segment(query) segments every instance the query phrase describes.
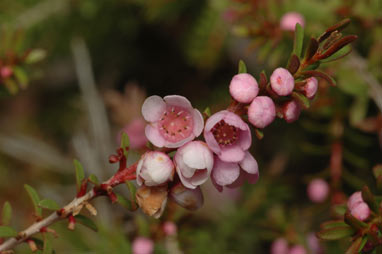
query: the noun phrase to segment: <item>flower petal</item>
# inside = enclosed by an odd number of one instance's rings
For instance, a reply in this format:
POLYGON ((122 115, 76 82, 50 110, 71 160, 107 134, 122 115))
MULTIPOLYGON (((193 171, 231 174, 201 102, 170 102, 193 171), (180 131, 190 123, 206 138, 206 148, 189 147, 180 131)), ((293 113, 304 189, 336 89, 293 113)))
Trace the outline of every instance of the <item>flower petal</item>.
POLYGON ((241 117, 234 113, 229 111, 226 111, 229 113, 226 113, 223 120, 228 124, 236 127, 242 130, 246 130, 249 128, 247 124, 241 119, 241 117))
POLYGON ((190 102, 186 97, 178 95, 169 95, 164 97, 164 101, 165 101, 167 105, 177 106, 182 107, 188 109, 192 109, 192 106, 190 102))
POLYGON ((193 185, 197 186, 202 184, 208 180, 208 175, 209 177, 208 171, 204 169, 205 170, 197 170, 193 176, 192 176, 190 180, 193 185))
POLYGON ((148 140, 153 144, 158 147, 162 147, 166 144, 166 140, 162 137, 156 125, 157 124, 148 124, 145 129, 145 133, 148 140))
POLYGON ((247 130, 241 130, 239 135, 239 139, 238 139, 240 147, 244 150, 248 150, 250 147, 252 143, 252 139, 251 132, 248 125, 247 126, 247 130))
POLYGON ((245 155, 245 153, 242 149, 242 148, 236 145, 232 145, 231 147, 226 147, 222 149, 220 154, 218 155, 221 160, 225 162, 239 162, 243 160, 245 155))
POLYGON ((242 169, 250 174, 258 174, 258 166, 257 162, 251 154, 251 153, 247 151, 245 152, 245 156, 244 158, 239 164, 242 169))
POLYGON ((194 123, 193 121, 194 126, 193 128, 193 132, 195 136, 196 137, 197 137, 202 133, 204 126, 204 122, 203 117, 199 110, 195 109, 194 108, 192 112, 194 123))
POLYGON ((212 177, 218 185, 223 185, 221 186, 227 185, 232 183, 239 177, 240 171, 239 165, 236 163, 232 163, 224 162, 217 158, 215 158, 214 165, 214 167, 212 171, 212 177))
POLYGON ((149 122, 154 122, 159 120, 166 109, 166 104, 161 97, 157 96, 158 95, 154 95, 149 97, 147 97, 142 106, 142 114, 145 120, 149 122))

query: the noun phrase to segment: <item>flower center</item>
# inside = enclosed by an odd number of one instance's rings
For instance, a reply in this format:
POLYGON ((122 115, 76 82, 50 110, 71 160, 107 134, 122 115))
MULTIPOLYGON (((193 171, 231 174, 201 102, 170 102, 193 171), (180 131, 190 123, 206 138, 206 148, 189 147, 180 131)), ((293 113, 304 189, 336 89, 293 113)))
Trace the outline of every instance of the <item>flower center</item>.
POLYGON ((178 142, 190 136, 193 132, 193 120, 192 116, 190 112, 181 107, 173 106, 167 106, 166 110, 163 114, 160 120, 158 121, 160 134, 167 140, 171 142, 178 142))
POLYGON ((232 145, 238 138, 239 133, 239 129, 234 126, 228 124, 222 120, 216 124, 215 125, 211 130, 215 138, 219 145, 224 147, 225 146, 232 145))

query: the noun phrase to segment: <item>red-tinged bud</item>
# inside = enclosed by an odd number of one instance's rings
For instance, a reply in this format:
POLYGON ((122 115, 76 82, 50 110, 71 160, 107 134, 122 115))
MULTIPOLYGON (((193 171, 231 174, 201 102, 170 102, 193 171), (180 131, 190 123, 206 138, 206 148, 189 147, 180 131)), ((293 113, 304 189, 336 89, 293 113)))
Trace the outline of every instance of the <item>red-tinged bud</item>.
POLYGON ((180 183, 172 187, 170 191, 170 195, 177 204, 187 209, 192 210, 196 210, 200 208, 203 205, 204 201, 203 196, 201 190, 199 186, 194 189, 189 189, 184 186, 180 183))
POLYGON ((76 221, 74 216, 70 215, 68 219, 69 220, 68 229, 73 231, 75 228, 76 221))
POLYGON ((115 155, 110 155, 109 159, 109 163, 115 163, 121 160, 120 159, 120 158, 115 155))
POLYGON ((295 121, 299 118, 301 112, 301 108, 299 104, 294 100, 293 100, 286 102, 282 107, 282 113, 283 117, 287 123, 291 123, 295 121))

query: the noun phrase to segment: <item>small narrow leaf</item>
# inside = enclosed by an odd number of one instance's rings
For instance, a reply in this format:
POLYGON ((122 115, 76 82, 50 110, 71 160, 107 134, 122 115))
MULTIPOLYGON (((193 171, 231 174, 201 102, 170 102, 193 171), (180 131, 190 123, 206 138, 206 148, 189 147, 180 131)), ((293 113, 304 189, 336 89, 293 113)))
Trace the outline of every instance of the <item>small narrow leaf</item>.
POLYGON ((96 232, 98 231, 98 229, 95 223, 89 218, 85 216, 81 215, 76 215, 75 218, 77 223, 79 223, 87 227, 96 232))
POLYGON ((18 233, 13 228, 6 226, 0 226, 0 238, 13 237, 17 236, 18 233))
POLYGON ((78 160, 74 159, 74 164, 76 173, 76 177, 77 193, 80 190, 82 183, 85 177, 85 175, 84 170, 82 165, 78 160))
POLYGON ((350 19, 348 18, 347 18, 334 25, 330 27, 318 38, 318 42, 320 43, 322 42, 330 36, 333 32, 337 30, 337 31, 341 31, 343 29, 350 23, 350 19))
POLYGON ((130 145, 129 137, 128 137, 127 133, 123 132, 121 138, 121 144, 120 146, 123 150, 125 156, 127 159, 128 154, 128 150, 130 145))
POLYGON ((326 229, 342 226, 348 226, 344 221, 340 220, 334 220, 332 221, 328 221, 320 225, 321 229, 326 229))
POLYGON ((354 229, 352 227, 348 226, 338 226, 340 227, 335 227, 327 229, 321 230, 321 231, 317 233, 317 237, 323 240, 336 240, 351 236, 355 233, 354 229))
POLYGON ((96 185, 99 185, 99 181, 96 175, 92 174, 88 177, 88 178, 90 182, 96 185))
POLYGON ((208 107, 204 110, 203 114, 207 116, 208 117, 212 116, 211 115, 211 112, 210 107, 208 107))
POLYGON ((319 45, 318 41, 314 38, 312 37, 309 42, 304 58, 306 61, 311 59, 316 53, 319 46, 319 45))
POLYGON ((44 233, 43 235, 44 239, 43 254, 52 254, 53 252, 52 240, 52 236, 48 233, 44 233))
POLYGON ((294 54, 290 57, 287 67, 287 68, 292 75, 296 73, 300 66, 300 61, 298 57, 294 54))
POLYGON ((7 201, 6 201, 3 206, 2 212, 2 216, 1 223, 4 225, 8 225, 10 223, 12 215, 12 208, 9 202, 7 201))
POLYGON ((364 247, 366 244, 368 240, 368 237, 366 236, 365 235, 362 239, 362 241, 359 247, 358 252, 361 252, 364 247))
POLYGON ((302 72, 302 75, 309 77, 314 76, 314 77, 318 77, 326 80, 331 86, 335 86, 336 84, 335 80, 330 76, 327 74, 323 72, 312 70, 308 70, 310 71, 306 71, 302 72))
POLYGON ((241 73, 247 73, 247 68, 245 62, 242 60, 240 60, 239 63, 238 71, 239 75, 241 73))
POLYGON ((319 59, 325 59, 331 56, 347 45, 354 41, 359 37, 355 35, 349 35, 342 38, 336 42, 326 51, 319 56, 319 59))
POLYGON ((332 55, 331 56, 324 59, 320 60, 321 63, 327 63, 335 61, 340 59, 348 55, 352 52, 352 49, 350 45, 346 45, 346 46, 342 48, 332 55))
POLYGON ((60 207, 54 200, 44 199, 39 202, 39 206, 42 208, 50 210, 59 210, 60 208, 60 207))
POLYGON ((132 203, 132 210, 136 210, 138 207, 136 203, 136 189, 135 185, 131 182, 130 181, 126 181, 126 184, 129 190, 130 194, 130 199, 132 203))
POLYGON ((294 43, 293 50, 292 54, 295 54, 299 59, 301 56, 302 51, 304 36, 304 30, 300 24, 298 23, 297 23, 295 28, 295 32, 294 43))
POLYGON ((35 212, 37 216, 41 216, 42 214, 42 210, 38 205, 40 201, 40 199, 38 195, 36 190, 32 187, 29 185, 25 184, 24 187, 28 193, 33 203, 35 210, 35 212))
POLYGON ((13 69, 13 70, 15 77, 21 88, 26 88, 28 83, 28 77, 25 71, 25 70, 20 67, 15 66, 13 69))
POLYGON ((258 139, 260 140, 264 137, 264 133, 260 130, 256 128, 255 130, 255 134, 258 139))
POLYGON ((301 106, 305 109, 308 109, 310 107, 310 103, 309 99, 305 96, 299 93, 295 92, 292 93, 292 98, 294 98, 300 105, 301 106))
POLYGON ((363 199, 374 212, 378 213, 379 211, 378 205, 375 201, 375 197, 374 196, 371 192, 368 186, 364 186, 362 189, 362 197, 363 199))
POLYGON ((127 200, 121 195, 116 193, 117 198, 117 202, 125 208, 129 210, 132 210, 132 206, 131 202, 127 200))
POLYGON ((32 64, 38 62, 42 60, 46 57, 46 51, 42 49, 32 49, 34 50, 30 51, 25 60, 25 63, 30 64, 32 64))

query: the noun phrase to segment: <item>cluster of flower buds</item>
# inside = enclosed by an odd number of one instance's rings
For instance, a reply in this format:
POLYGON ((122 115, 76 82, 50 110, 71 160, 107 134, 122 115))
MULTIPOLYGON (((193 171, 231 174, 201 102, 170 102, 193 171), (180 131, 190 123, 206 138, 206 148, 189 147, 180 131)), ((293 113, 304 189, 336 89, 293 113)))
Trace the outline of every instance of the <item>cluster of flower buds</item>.
POLYGON ((297 244, 289 245, 287 240, 286 239, 281 237, 275 240, 272 244, 270 253, 273 254, 309 254, 307 253, 314 254, 321 254, 322 252, 322 247, 321 247, 317 238, 314 234, 315 233, 309 233, 306 238, 306 245, 301 244, 297 244))

